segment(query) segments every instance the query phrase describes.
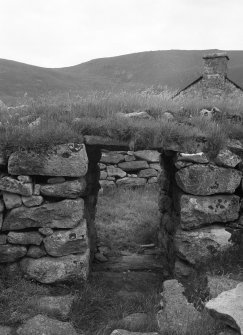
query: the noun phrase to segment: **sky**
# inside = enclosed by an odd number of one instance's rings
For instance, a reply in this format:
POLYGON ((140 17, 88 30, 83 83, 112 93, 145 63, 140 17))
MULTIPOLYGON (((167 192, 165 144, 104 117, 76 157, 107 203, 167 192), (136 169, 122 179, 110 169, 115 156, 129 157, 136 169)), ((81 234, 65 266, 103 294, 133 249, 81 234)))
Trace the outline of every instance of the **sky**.
POLYGON ((30 64, 46 67, 61 67, 75 65, 96 58, 108 57, 137 52, 156 50, 183 49, 206 49, 243 50, 243 0, 0 0, 0 58, 14 60, 30 64))

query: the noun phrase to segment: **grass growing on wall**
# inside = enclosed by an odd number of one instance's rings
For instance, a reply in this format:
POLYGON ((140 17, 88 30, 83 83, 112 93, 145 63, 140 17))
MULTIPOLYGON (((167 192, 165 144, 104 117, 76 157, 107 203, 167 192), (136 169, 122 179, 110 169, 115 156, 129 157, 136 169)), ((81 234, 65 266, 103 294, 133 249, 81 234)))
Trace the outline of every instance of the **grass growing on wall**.
POLYGON ((66 100, 61 97, 47 97, 34 101, 30 99, 27 103, 27 107, 22 111, 12 109, 8 111, 4 110, 0 112, 0 143, 3 148, 15 149, 19 147, 33 148, 49 146, 55 144, 70 142, 82 142, 83 135, 96 135, 109 137, 121 141, 134 142, 144 148, 163 147, 172 142, 180 143, 200 137, 208 138, 211 150, 218 150, 228 138, 243 139, 243 130, 242 123, 233 123, 224 118, 220 122, 208 121, 199 117, 199 111, 203 108, 209 108, 216 106, 221 109, 224 115, 243 115, 243 99, 237 99, 229 101, 219 100, 204 101, 199 99, 187 99, 173 100, 169 99, 170 93, 154 94, 150 91, 133 93, 123 92, 114 94, 110 93, 93 93, 84 97, 76 95, 66 100), (125 119, 118 114, 122 112, 144 111, 145 110, 154 118, 150 120, 137 120, 125 119), (174 121, 166 121, 162 114, 166 111, 171 111, 174 116, 174 121), (39 125, 32 128, 29 124, 39 118, 39 125))

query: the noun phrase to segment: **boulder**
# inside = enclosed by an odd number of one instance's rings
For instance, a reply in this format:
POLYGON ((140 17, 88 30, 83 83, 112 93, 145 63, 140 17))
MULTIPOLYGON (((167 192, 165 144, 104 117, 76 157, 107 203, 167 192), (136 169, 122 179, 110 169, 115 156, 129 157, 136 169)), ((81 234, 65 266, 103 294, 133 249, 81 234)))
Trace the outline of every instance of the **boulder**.
POLYGON ((30 305, 33 309, 39 311, 37 312, 42 313, 51 317, 60 318, 64 320, 67 319, 69 314, 71 310, 72 304, 74 300, 74 296, 70 295, 65 295, 63 296, 41 296, 35 297, 31 300, 30 305))
POLYGON ((21 232, 12 232, 12 231, 8 233, 8 242, 12 244, 29 245, 29 244, 34 245, 40 245, 43 239, 42 235, 38 232, 37 231, 21 232))
POLYGON ((117 164, 124 161, 124 159, 125 159, 123 154, 114 152, 110 152, 104 153, 103 151, 100 161, 101 163, 110 164, 117 164))
POLYGON ((80 225, 72 229, 68 230, 57 230, 53 232, 53 234, 44 238, 44 243, 45 249, 50 256, 58 257, 78 253, 83 253, 88 248, 87 239, 87 232, 86 221, 84 220, 82 225, 80 225))
POLYGON ((42 175, 53 176, 76 177, 80 177, 84 176, 87 172, 88 168, 88 159, 85 147, 83 144, 75 144, 71 143, 69 144, 65 144, 54 146, 42 152, 38 152, 27 150, 18 151, 11 154, 8 163, 8 170, 10 174, 15 175, 42 175))
POLYGON ((6 244, 4 245, 0 245, 0 263, 13 262, 21 258, 26 255, 27 251, 26 247, 17 245, 6 244))
POLYGON ((175 279, 167 280, 163 283, 163 288, 161 305, 162 309, 157 313, 157 319, 159 328, 162 333, 173 333, 183 335, 188 333, 188 329, 192 328, 192 324, 196 321, 200 319, 200 313, 194 308, 193 304, 189 303, 188 302, 184 294, 184 289, 182 285, 175 279))
POLYGON ((0 179, 0 190, 21 195, 28 196, 32 195, 33 191, 33 185, 29 183, 27 184, 13 178, 12 177, 5 176, 1 178, 0 179))
POLYGON ((243 334, 243 303, 242 305, 243 297, 243 282, 240 282, 234 289, 223 292, 215 298, 207 302, 205 306, 206 308, 212 316, 220 320, 227 325, 240 332, 240 334, 243 334))
POLYGON ((191 231, 184 231, 178 229, 174 237, 174 244, 176 253, 178 257, 187 262, 195 266, 199 266, 206 263, 209 259, 215 256, 221 252, 226 250, 232 246, 232 243, 228 241, 232 235, 224 229, 226 228, 219 226, 211 226, 209 227, 203 228, 191 231))
POLYGON ((144 160, 151 163, 155 163, 159 162, 160 157, 160 153, 158 151, 154 150, 139 150, 141 151, 136 151, 134 152, 134 156, 139 159, 144 160))
POLYGON ((192 153, 194 154, 186 153, 177 153, 175 162, 183 161, 184 162, 189 162, 193 163, 204 164, 209 163, 209 161, 206 155, 202 152, 197 152, 199 153, 192 153))
POLYGON ((142 178, 146 178, 155 177, 159 174, 158 173, 155 169, 148 168, 150 169, 141 170, 139 171, 138 176, 138 177, 142 178))
POLYGON ((33 195, 29 197, 26 197, 22 196, 22 200, 23 204, 27 207, 31 207, 40 206, 43 202, 44 200, 42 196, 33 195))
POLYGON ((57 197, 74 199, 76 198, 84 195, 86 190, 86 183, 85 178, 79 178, 81 179, 70 181, 66 181, 62 183, 51 184, 41 185, 40 192, 43 196, 57 197))
POLYGON ((44 248, 39 246, 33 245, 32 244, 29 248, 26 256, 28 257, 35 258, 40 258, 46 255, 47 254, 44 248))
POLYGON ((223 168, 212 165, 199 165, 194 164, 194 165, 187 167, 176 172, 175 178, 178 186, 184 191, 191 194, 196 195, 209 195, 221 193, 234 193, 236 189, 240 184, 242 177, 242 173, 238 170, 227 168, 223 168))
POLYGON ((130 162, 126 162, 120 163, 119 162, 118 167, 127 172, 140 170, 149 168, 149 166, 147 162, 145 161, 132 161, 130 162))
POLYGON ((220 150, 220 151, 217 156, 215 160, 215 162, 217 165, 231 168, 235 168, 242 160, 239 156, 233 153, 229 150, 227 149, 223 149, 225 150, 220 150))
POLYGON ((84 200, 80 198, 73 200, 63 200, 59 202, 47 203, 42 204, 41 206, 28 208, 24 206, 12 209, 6 216, 3 223, 3 230, 18 230, 28 228, 37 228, 41 227, 56 228, 72 228, 76 226, 83 219, 84 211, 84 200))
POLYGON ((124 177, 126 178, 118 179, 116 183, 118 187, 124 186, 131 187, 142 186, 146 184, 146 179, 144 178, 138 178, 128 177, 124 177))
POLYGON ((28 320, 22 325, 17 329, 17 335, 72 335, 78 335, 77 333, 71 324, 67 322, 63 322, 55 319, 50 318, 44 315, 39 314, 28 320))
POLYGON ((80 279, 86 280, 88 276, 89 268, 89 262, 90 254, 88 249, 84 254, 71 255, 60 257, 44 257, 37 259, 29 258, 25 258, 20 261, 20 265, 22 270, 28 278, 33 279, 45 284, 50 284, 79 278, 80 279))
POLYGON ((126 176, 126 172, 121 169, 111 165, 109 166, 107 166, 107 172, 109 177, 117 177, 122 178, 126 176))
POLYGON ((217 222, 228 222, 232 221, 237 220, 239 216, 240 202, 240 198, 235 195, 217 195, 213 196, 201 197, 183 194, 180 198, 180 221, 182 229, 187 230, 194 229, 199 227, 217 222))

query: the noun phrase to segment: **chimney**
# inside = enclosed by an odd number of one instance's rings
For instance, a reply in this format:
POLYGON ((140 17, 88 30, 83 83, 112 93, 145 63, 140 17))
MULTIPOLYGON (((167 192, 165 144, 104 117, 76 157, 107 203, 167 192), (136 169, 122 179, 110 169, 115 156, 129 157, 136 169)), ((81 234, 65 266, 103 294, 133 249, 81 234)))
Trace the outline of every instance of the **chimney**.
POLYGON ((204 56, 203 59, 204 64, 203 73, 203 77, 206 78, 213 76, 217 76, 224 77, 224 79, 227 75, 227 65, 229 58, 226 53, 212 53, 214 54, 209 54, 204 56))

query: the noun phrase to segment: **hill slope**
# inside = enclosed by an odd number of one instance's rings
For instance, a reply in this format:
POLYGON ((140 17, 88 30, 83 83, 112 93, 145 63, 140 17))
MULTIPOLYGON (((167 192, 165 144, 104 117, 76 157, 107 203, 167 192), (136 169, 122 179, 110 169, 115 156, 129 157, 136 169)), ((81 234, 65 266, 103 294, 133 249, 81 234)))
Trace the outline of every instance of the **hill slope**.
MULTIPOLYGON (((198 77, 201 73, 202 57, 208 50, 187 51, 181 50, 171 50, 169 51, 154 51, 131 54, 114 57, 97 59, 74 66, 70 67, 55 69, 42 68, 13 61, 0 59, 0 99, 4 99, 21 96, 26 92, 31 96, 36 96, 41 94, 63 92, 71 90, 85 92, 92 90, 118 90, 123 89, 128 90, 145 88, 154 85, 169 86, 167 87, 176 90, 182 88, 198 77)), ((243 51, 227 51, 230 58, 229 67, 229 77, 243 87, 243 51)))

